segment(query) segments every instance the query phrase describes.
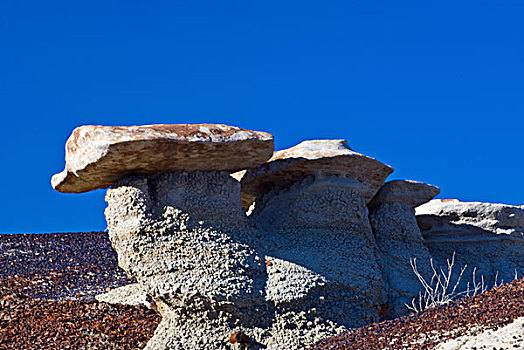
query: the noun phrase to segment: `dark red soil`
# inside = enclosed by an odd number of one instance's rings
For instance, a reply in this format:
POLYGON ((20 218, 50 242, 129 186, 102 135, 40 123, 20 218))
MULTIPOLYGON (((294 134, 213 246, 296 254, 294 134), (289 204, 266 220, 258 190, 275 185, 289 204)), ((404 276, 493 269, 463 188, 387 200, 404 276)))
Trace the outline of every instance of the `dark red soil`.
POLYGON ((151 337, 160 320, 160 316, 153 311, 143 307, 135 307, 120 305, 112 305, 91 301, 75 300, 60 302, 39 300, 17 295, 10 295, 3 298, 0 302, 0 349, 15 349, 19 350, 28 349, 41 350, 62 349, 142 349, 151 337))
POLYGON ((155 312, 144 307, 136 307, 99 303, 94 300, 94 296, 113 288, 133 282, 117 265, 116 254, 110 245, 107 234, 100 232, 89 233, 26 235, 0 235, 0 349, 32 350, 91 349, 142 349, 151 337, 161 317, 155 312))
POLYGON ((334 350, 363 349, 431 349, 440 342, 467 334, 477 334, 486 329, 497 329, 524 315, 524 279, 520 279, 477 296, 461 299, 454 303, 427 310, 423 312, 388 321, 377 323, 326 339, 306 349, 310 350, 330 349, 334 350), (419 344, 414 343, 425 336, 426 340, 419 344))

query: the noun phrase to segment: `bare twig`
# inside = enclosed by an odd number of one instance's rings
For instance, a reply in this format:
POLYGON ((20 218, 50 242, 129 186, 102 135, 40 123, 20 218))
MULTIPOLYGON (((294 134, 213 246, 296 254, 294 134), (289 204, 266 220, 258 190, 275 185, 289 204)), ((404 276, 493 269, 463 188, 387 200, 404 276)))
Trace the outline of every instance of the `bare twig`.
MULTIPOLYGON (((432 257, 429 262, 432 272, 431 280, 428 283, 418 270, 416 262, 416 258, 410 259, 410 264, 412 269, 423 288, 423 293, 419 292, 418 298, 413 298, 411 304, 404 304, 408 309, 417 312, 440 305, 444 305, 464 296, 473 296, 487 291, 488 289, 484 281, 484 276, 481 276, 480 281, 476 281, 476 267, 473 268, 473 276, 471 289, 469 281, 466 286, 466 290, 459 292, 457 290, 467 266, 462 267, 455 282, 452 284, 452 272, 455 262, 455 251, 451 259, 447 259, 447 272, 440 268, 438 272, 434 265, 432 257)), ((500 284, 497 283, 498 271, 495 277, 494 287, 498 287, 503 284, 502 280, 500 284)), ((515 270, 515 279, 518 273, 515 270)))

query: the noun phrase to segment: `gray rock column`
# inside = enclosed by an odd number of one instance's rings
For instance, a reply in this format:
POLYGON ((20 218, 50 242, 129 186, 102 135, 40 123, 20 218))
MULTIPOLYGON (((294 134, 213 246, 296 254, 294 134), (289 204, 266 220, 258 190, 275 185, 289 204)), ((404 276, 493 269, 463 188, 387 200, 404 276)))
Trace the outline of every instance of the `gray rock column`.
POLYGON ((267 299, 281 311, 286 307, 295 312, 305 312, 311 323, 325 324, 334 331, 337 325, 348 327, 360 326, 377 320, 382 296, 381 276, 376 254, 376 246, 369 221, 366 205, 376 193, 393 169, 375 159, 353 151, 344 140, 310 140, 301 143, 291 148, 275 152, 268 162, 245 172, 232 175, 241 182, 244 207, 247 208, 254 200, 254 211, 250 212, 250 222, 261 238, 261 245, 270 262, 268 269, 267 299))
POLYGON ((404 304, 411 304, 412 299, 418 296, 423 289, 410 264, 410 260, 416 258, 417 269, 427 281, 431 280, 432 272, 429 264, 431 256, 424 242, 416 220, 414 207, 429 200, 438 194, 440 190, 436 187, 418 182, 394 180, 385 184, 370 203, 370 219, 379 252, 379 259, 382 276, 384 282, 385 298, 381 316, 385 318, 403 315, 409 311, 404 304))
POLYGON ((137 279, 154 299, 162 316, 162 321, 146 349, 224 349, 227 337, 238 328, 246 329, 267 326, 267 316, 255 306, 263 303, 266 276, 264 260, 253 249, 252 238, 240 200, 240 185, 225 172, 189 172, 177 171, 155 176, 131 176, 122 180, 107 192, 106 200, 108 204, 106 214, 111 242, 118 254, 119 264, 131 276, 137 279))
POLYGON ((307 313, 311 321, 348 327, 362 326, 378 320, 378 313, 382 295, 382 282, 376 254, 376 246, 369 221, 366 204, 359 192, 354 187, 352 182, 345 179, 328 177, 318 179, 308 178, 284 190, 267 194, 257 200, 256 208, 250 217, 250 221, 264 241, 264 248, 272 265, 268 267, 267 298, 275 304, 279 310, 288 308, 297 312, 303 311, 307 313))

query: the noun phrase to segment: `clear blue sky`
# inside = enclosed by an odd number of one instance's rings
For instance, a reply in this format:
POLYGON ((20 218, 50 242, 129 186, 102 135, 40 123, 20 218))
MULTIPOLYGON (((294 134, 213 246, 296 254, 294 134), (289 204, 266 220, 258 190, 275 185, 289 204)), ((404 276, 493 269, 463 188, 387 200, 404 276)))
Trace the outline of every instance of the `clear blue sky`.
POLYGON ((50 177, 64 168, 64 143, 74 127, 84 124, 124 125, 159 123, 222 123, 274 133, 277 148, 287 148, 303 140, 318 138, 346 138, 353 149, 374 157, 396 168, 390 179, 415 179, 440 186, 442 198, 524 204, 524 3, 520 1, 286 1, 282 0, 250 1, 37 1, 1 0, 0 5, 0 114, 2 118, 0 232, 48 232, 104 230, 104 189, 81 195, 60 194, 51 189, 50 177))

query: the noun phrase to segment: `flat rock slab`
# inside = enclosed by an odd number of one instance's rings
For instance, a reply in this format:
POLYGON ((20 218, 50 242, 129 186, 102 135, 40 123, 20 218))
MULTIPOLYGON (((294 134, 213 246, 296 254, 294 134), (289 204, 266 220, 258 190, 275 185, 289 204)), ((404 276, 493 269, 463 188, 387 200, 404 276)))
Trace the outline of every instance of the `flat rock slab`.
POLYGON ((438 187, 428 184, 420 182, 408 180, 395 180, 387 182, 383 185, 373 199, 369 204, 370 207, 375 207, 385 203, 399 203, 414 208, 429 201, 439 194, 440 190, 438 187))
POLYGON ((123 177, 133 174, 151 174, 176 170, 199 171, 228 171, 233 172, 258 166, 270 158, 274 149, 273 136, 269 133, 253 131, 220 124, 158 124, 139 126, 107 126, 87 125, 76 128, 66 142, 66 163, 65 170, 53 176, 51 182, 54 189, 60 192, 79 193, 112 186, 123 177))
POLYGON ((247 170, 244 174, 235 174, 234 178, 240 179, 242 187, 243 205, 246 206, 248 199, 269 191, 276 187, 285 188, 300 180, 310 176, 318 177, 327 176, 335 176, 345 178, 355 182, 355 186, 363 197, 366 203, 370 201, 393 170, 390 166, 384 164, 375 159, 353 151, 348 145, 346 140, 310 140, 301 143, 291 148, 275 152, 268 162, 255 168, 247 170))
POLYGON ((112 289, 105 293, 96 295, 95 298, 97 301, 112 304, 121 304, 126 305, 137 306, 142 305, 152 310, 152 299, 149 299, 147 293, 143 287, 138 283, 132 283, 127 285, 126 285, 112 289))

